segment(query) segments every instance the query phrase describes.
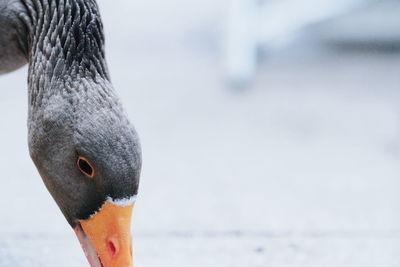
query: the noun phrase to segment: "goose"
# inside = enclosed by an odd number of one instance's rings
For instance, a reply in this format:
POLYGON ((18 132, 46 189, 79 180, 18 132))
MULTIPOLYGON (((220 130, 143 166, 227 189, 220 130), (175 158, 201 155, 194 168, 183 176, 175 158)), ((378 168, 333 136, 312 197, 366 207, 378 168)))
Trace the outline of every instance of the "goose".
POLYGON ((141 148, 137 133, 127 118, 121 103, 112 85, 105 58, 103 26, 96 0, 0 0, 0 74, 11 72, 28 63, 28 143, 30 155, 45 185, 79 240, 91 267, 133 267, 131 229, 131 218, 138 190, 141 167, 141 148))

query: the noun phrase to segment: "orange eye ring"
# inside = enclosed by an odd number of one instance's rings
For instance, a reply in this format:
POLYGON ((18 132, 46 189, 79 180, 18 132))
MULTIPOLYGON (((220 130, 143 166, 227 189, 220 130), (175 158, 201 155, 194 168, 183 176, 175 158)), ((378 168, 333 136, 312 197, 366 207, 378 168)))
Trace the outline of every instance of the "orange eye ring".
POLYGON ((92 165, 86 158, 79 156, 77 162, 78 169, 86 176, 89 178, 93 178, 95 174, 95 173, 94 169, 92 165))

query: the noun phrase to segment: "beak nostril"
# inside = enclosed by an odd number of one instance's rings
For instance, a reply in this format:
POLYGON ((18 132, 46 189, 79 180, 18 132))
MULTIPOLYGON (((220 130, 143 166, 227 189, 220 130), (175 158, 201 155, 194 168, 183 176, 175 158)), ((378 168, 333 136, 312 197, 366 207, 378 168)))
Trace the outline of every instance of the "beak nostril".
POLYGON ((111 239, 107 241, 107 246, 109 253, 111 257, 112 258, 113 258, 117 255, 118 251, 118 247, 116 242, 113 240, 111 239))

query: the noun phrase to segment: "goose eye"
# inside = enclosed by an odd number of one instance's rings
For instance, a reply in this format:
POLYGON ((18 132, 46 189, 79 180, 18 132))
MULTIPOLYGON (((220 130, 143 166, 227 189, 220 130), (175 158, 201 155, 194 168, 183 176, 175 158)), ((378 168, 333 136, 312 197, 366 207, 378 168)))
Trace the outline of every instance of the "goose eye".
POLYGON ((79 157, 77 163, 79 170, 86 176, 90 178, 93 178, 94 176, 94 169, 88 160, 82 157, 79 157))

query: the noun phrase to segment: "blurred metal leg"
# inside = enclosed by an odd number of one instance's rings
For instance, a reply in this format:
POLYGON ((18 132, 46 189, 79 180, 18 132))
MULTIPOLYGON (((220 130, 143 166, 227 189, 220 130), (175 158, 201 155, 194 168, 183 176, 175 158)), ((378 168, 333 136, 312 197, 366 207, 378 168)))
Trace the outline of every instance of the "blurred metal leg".
POLYGON ((256 33, 259 8, 257 0, 232 0, 230 5, 226 33, 225 46, 225 61, 227 78, 231 86, 236 87, 242 87, 248 84, 252 80, 257 68, 257 54, 258 38, 256 33))
POLYGON ((228 20, 226 28, 225 47, 225 63, 227 78, 231 86, 236 87, 243 87, 249 84, 252 80, 257 70, 257 50, 261 45, 273 50, 281 48, 291 41, 295 37, 299 30, 310 24, 319 22, 342 14, 350 10, 377 0, 281 0, 274 1, 246 0, 231 0, 228 16, 228 20))

